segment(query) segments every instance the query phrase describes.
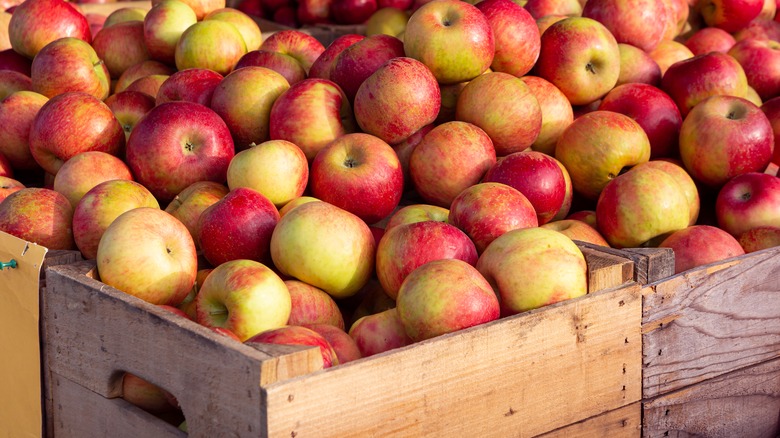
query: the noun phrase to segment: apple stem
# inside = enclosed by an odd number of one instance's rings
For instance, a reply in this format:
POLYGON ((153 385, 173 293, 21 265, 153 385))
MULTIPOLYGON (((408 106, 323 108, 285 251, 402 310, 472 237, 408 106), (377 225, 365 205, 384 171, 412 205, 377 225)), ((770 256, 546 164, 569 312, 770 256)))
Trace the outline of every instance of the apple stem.
POLYGON ((585 69, 589 72, 593 74, 596 74, 596 70, 594 65, 592 64, 594 63, 589 62, 588 64, 587 62, 585 69))

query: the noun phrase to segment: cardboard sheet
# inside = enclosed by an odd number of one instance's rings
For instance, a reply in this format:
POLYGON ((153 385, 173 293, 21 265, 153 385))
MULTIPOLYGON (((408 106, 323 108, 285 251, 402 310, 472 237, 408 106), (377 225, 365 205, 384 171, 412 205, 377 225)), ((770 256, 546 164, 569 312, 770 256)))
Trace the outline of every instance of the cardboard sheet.
POLYGON ((17 267, 0 269, 0 437, 40 437, 42 433, 42 395, 41 388, 39 330, 39 286, 40 272, 47 248, 17 238, 0 231, 0 262, 17 261, 17 267))

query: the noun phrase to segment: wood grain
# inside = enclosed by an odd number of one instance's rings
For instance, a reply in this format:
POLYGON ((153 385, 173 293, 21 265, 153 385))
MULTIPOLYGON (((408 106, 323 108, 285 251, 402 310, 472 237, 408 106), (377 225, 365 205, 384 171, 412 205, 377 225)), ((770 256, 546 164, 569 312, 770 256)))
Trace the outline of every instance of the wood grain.
POLYGON ((628 259, 603 252, 598 249, 585 246, 578 245, 586 260, 588 268, 588 292, 590 293, 609 288, 632 281, 634 268, 633 263, 628 259))
POLYGON ((602 414, 539 436, 538 438, 636 438, 641 437, 642 419, 642 404, 638 402, 633 404, 617 409, 602 414))
POLYGON ((632 248, 620 249, 605 247, 581 241, 575 241, 582 248, 590 248, 608 254, 630 260, 634 263, 633 280, 640 284, 648 284, 669 277, 674 274, 674 253, 672 249, 668 248, 632 248))
POLYGON ((649 398, 666 393, 754 364, 780 357, 780 248, 773 248, 691 270, 643 288, 643 377, 644 397, 649 398))
POLYGON ((729 373, 653 399, 644 404, 644 415, 643 436, 647 438, 675 437, 732 438, 775 438, 780 436, 780 358, 771 361, 729 373))

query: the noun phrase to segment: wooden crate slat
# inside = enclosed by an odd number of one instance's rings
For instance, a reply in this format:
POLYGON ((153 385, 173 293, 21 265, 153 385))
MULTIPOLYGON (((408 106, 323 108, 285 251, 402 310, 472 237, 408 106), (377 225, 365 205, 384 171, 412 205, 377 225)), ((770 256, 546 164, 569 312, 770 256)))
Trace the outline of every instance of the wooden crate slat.
POLYGON ((654 282, 669 277, 674 274, 674 253, 672 249, 668 248, 633 248, 619 249, 601 246, 581 241, 575 241, 582 248, 590 248, 608 254, 630 260, 634 263, 633 280, 642 285, 654 282))
POLYGON ((633 404, 617 409, 608 412, 556 430, 539 436, 538 438, 635 438, 640 436, 642 424, 642 404, 638 402, 633 404))

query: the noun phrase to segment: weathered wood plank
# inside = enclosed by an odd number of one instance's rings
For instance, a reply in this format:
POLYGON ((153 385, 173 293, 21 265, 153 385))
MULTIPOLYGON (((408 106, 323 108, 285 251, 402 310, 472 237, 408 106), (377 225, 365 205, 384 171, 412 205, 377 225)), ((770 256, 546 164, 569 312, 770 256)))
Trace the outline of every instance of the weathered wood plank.
POLYGON ((636 402, 641 396, 641 366, 636 357, 641 348, 638 320, 641 309, 638 284, 631 283, 622 287, 596 293, 416 344, 298 378, 272 384, 264 388, 268 414, 266 426, 269 436, 363 437, 368 436, 500 436, 531 437, 636 402))
POLYGON ((605 247, 581 241, 575 241, 582 248, 590 248, 608 254, 633 261, 634 267, 633 280, 642 285, 654 282, 670 276, 674 274, 674 253, 672 249, 668 248, 632 248, 620 249, 605 247))
POLYGON ((742 368, 780 356, 780 247, 758 252, 688 271, 643 288, 643 376, 644 398, 650 398, 742 368))
POLYGON ((775 438, 780 436, 780 358, 730 373, 654 398, 644 404, 644 413, 643 436, 647 438, 676 437, 732 438, 739 437, 762 438, 775 438))
POLYGON ((590 293, 610 288, 633 280, 633 262, 628 259, 610 254, 590 247, 578 245, 586 260, 588 268, 588 292, 590 293))
POLYGON ((538 438, 636 438, 641 437, 642 417, 642 405, 638 402, 633 404, 617 409, 602 414, 539 436, 538 438))

